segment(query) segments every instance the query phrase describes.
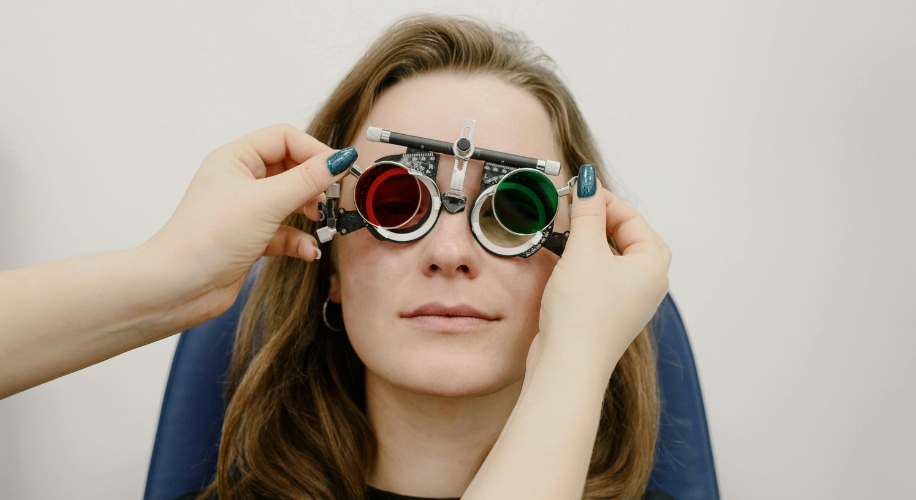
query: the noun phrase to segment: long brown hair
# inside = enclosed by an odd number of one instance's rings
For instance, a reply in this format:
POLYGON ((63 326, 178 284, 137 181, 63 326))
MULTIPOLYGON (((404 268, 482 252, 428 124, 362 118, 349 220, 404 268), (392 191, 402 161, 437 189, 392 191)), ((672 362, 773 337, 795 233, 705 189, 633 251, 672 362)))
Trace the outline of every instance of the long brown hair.
MULTIPOLYGON (((322 304, 328 294, 333 258, 310 264, 288 256, 267 258, 241 317, 235 341, 228 400, 219 453, 217 475, 202 496, 216 494, 225 499, 287 498, 292 499, 365 499, 367 480, 376 456, 377 442, 366 413, 365 368, 345 334, 328 330, 322 320, 322 304)), ((568 89, 555 73, 553 61, 521 34, 465 17, 414 14, 393 24, 377 38, 316 114, 307 132, 332 148, 342 148, 352 143, 381 91, 417 74, 439 71, 495 75, 537 97, 551 116, 563 163, 574 176, 582 163, 602 164, 596 144, 568 89)), ((650 330, 641 331, 619 362, 608 384, 583 499, 634 499, 642 497, 652 469, 658 422, 658 395, 653 344, 650 330)), ((285 222, 311 233, 316 228, 311 221, 295 213, 285 222)))

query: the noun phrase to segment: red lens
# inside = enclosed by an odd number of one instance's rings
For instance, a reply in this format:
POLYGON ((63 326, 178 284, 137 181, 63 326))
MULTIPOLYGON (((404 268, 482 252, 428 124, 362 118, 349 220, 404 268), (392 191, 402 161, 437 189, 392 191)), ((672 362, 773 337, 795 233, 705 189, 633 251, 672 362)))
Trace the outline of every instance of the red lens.
POLYGON ((413 219, 420 207, 422 201, 421 186, 414 176, 404 167, 394 164, 383 163, 375 165, 364 172, 358 180, 355 192, 356 205, 359 211, 368 222, 379 227, 389 229, 399 228, 413 219))

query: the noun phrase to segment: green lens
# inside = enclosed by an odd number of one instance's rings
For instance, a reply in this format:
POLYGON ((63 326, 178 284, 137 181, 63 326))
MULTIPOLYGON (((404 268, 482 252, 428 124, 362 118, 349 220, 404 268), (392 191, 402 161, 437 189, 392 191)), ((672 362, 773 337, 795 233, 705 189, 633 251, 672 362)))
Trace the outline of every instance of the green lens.
POLYGON ((556 188, 548 177, 539 171, 531 169, 520 169, 512 172, 504 177, 497 186, 493 201, 493 208, 496 219, 508 230, 517 234, 532 234, 542 230, 551 223, 557 211, 558 203, 558 197, 556 188))

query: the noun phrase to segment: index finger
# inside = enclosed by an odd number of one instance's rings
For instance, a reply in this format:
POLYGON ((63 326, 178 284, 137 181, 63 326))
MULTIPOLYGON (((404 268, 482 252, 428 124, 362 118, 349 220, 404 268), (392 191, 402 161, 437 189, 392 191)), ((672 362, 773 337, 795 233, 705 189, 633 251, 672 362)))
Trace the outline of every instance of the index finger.
POLYGON ((263 178, 270 175, 275 175, 305 162, 309 159, 332 149, 305 132, 289 124, 278 124, 259 129, 248 134, 227 145, 228 152, 246 165, 255 178, 263 178))
POLYGON ((641 214, 621 200, 618 196, 605 189, 604 194, 606 205, 606 222, 607 234, 614 238, 623 255, 638 253, 660 253, 661 251, 658 245, 659 237, 641 214))

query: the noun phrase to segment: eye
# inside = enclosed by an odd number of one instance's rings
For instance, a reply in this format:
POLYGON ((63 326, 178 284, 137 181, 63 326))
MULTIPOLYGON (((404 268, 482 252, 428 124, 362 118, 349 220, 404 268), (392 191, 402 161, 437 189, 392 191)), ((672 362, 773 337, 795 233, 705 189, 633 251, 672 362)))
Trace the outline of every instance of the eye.
POLYGON ((394 164, 378 164, 365 171, 358 181, 355 194, 357 208, 366 220, 372 224, 382 228, 391 229, 401 227, 410 222, 416 215, 423 201, 422 187, 412 174, 404 167, 394 164))
POLYGON ((502 248, 515 248, 521 246, 530 239, 530 236, 514 234, 506 230, 503 226, 497 219, 493 210, 493 196, 487 196, 481 203, 481 207, 479 217, 479 223, 481 231, 490 242, 502 248))
POLYGON ((550 224, 556 215, 558 204, 558 197, 556 188, 547 176, 536 170, 524 169, 519 169, 505 176, 500 182, 493 197, 493 207, 494 215, 507 230, 519 234, 533 234, 542 230, 550 224))

